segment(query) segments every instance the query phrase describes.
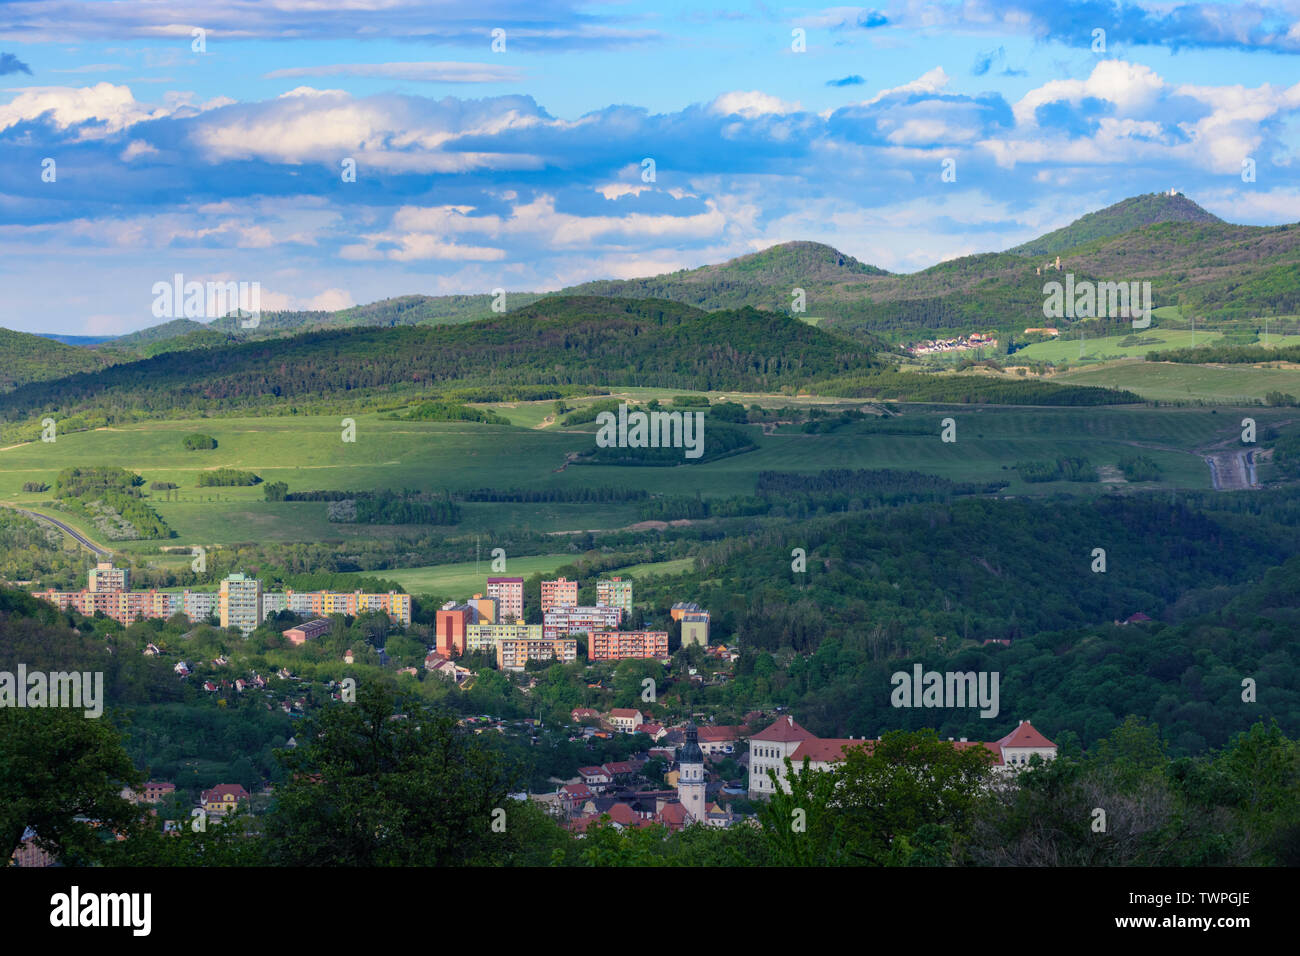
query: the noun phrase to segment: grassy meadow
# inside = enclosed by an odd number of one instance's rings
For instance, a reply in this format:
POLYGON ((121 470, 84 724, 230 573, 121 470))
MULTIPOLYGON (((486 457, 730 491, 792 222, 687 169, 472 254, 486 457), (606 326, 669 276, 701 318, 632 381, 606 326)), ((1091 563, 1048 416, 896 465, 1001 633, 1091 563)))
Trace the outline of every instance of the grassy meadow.
MULTIPOLYGON (((1123 456, 1142 452, 1165 471, 1160 482, 1141 487, 1209 488, 1209 472, 1195 449, 1235 434, 1241 416, 1234 409, 1118 407, 1060 408, 900 405, 901 415, 886 422, 873 418, 818 435, 787 427, 768 435, 750 425, 759 450, 697 465, 670 467, 615 467, 566 464, 566 456, 591 448, 595 426, 535 428, 543 403, 519 403, 517 426, 470 423, 402 422, 358 415, 355 443, 342 443, 338 418, 305 416, 153 422, 60 435, 56 443, 31 443, 0 450, 0 501, 53 515, 114 549, 153 551, 161 544, 229 544, 253 541, 312 541, 383 537, 419 530, 411 527, 330 523, 323 502, 265 502, 262 486, 199 488, 196 480, 201 471, 228 466, 253 471, 265 481, 285 481, 291 491, 384 489, 461 490, 481 487, 538 489, 612 486, 644 489, 653 494, 752 495, 760 470, 811 472, 832 468, 888 468, 923 471, 956 480, 1010 482, 1006 494, 1035 495, 1065 490, 1084 495, 1105 492, 1109 483, 1022 483, 1013 469, 1017 461, 1083 456, 1097 466, 1113 466, 1123 456), (43 481, 51 485, 63 467, 114 463, 143 475, 145 499, 177 533, 170 542, 106 542, 84 521, 52 510, 52 493, 22 492, 24 481, 43 481), (217 449, 185 452, 181 439, 196 430, 216 437, 217 449), (944 444, 938 436, 945 416, 957 420, 957 442, 944 444), (152 481, 173 481, 181 487, 169 493, 148 491, 152 481)), ((638 521, 637 503, 467 503, 455 533, 489 533, 505 527, 554 532, 623 528, 638 521)), ((1104 381, 1100 376, 1121 374, 1122 365, 1067 373, 1083 383, 1135 387, 1132 381, 1104 381)), ((1261 422, 1294 418, 1294 410, 1252 408, 1248 412, 1261 422)), ((1221 370, 1173 366, 1182 375, 1221 370)), ((766 405, 794 401, 781 396, 766 396, 766 405)), ((1146 375, 1168 368, 1133 366, 1146 375)))

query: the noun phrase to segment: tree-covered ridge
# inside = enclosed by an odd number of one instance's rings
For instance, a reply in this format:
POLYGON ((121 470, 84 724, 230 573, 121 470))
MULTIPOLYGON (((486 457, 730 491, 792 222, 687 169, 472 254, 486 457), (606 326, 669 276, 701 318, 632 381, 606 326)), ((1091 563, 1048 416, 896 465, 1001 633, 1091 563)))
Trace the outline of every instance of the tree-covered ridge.
POLYGON ((504 385, 629 385, 700 389, 745 389, 764 392, 873 366, 871 352, 786 316, 749 309, 712 313, 665 301, 555 297, 514 312, 462 325, 329 331, 278 340, 168 354, 11 393, 0 402, 0 416, 13 420, 56 406, 63 415, 86 409, 205 414, 217 409, 254 409, 320 399, 391 393, 398 388, 417 390, 504 385))
POLYGON ((111 364, 112 359, 95 350, 66 344, 41 336, 0 328, 0 392, 5 392, 29 383, 47 381, 78 373, 94 372, 111 364))
MULTIPOLYGON (((358 327, 392 327, 414 325, 434 325, 472 321, 493 316, 494 295, 489 294, 429 296, 416 294, 399 296, 334 311, 289 311, 263 312, 256 330, 243 329, 237 317, 227 316, 213 320, 210 327, 217 331, 243 335, 264 336, 276 333, 358 327)), ((525 292, 508 292, 506 298, 507 306, 512 309, 524 307, 542 297, 541 293, 525 292)))
POLYGON ((1087 213, 1066 226, 1012 248, 1008 252, 1023 256, 1043 256, 1054 255, 1095 240, 1117 236, 1143 226, 1164 222, 1208 222, 1221 223, 1221 220, 1181 194, 1170 196, 1163 192, 1130 197, 1103 209, 1087 213))
POLYGON ((565 293, 640 299, 668 299, 712 310, 751 306, 764 309, 789 311, 792 305, 793 289, 802 287, 808 295, 810 314, 820 314, 818 307, 831 291, 865 278, 890 275, 886 271, 864 263, 829 246, 817 242, 797 241, 780 244, 759 252, 739 257, 722 263, 645 278, 621 280, 598 280, 571 287, 565 293))

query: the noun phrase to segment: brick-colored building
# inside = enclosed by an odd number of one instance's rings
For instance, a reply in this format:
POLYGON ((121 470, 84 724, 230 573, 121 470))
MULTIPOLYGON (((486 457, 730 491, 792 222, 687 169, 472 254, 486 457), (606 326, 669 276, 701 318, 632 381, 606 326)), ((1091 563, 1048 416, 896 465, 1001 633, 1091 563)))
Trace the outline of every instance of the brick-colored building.
POLYGON ((593 661, 604 660, 615 660, 627 658, 669 658, 668 643, 668 631, 619 631, 603 630, 591 632, 588 645, 588 658, 593 661))
POLYGON ((282 635, 293 644, 299 645, 328 633, 332 625, 330 621, 323 619, 315 619, 285 630, 282 635))
POLYGON ((523 593, 524 581, 523 577, 488 577, 487 582, 487 596, 498 599, 500 618, 506 621, 512 621, 524 617, 523 593))
POLYGON ((543 613, 558 607, 576 606, 578 602, 578 582, 569 580, 565 578, 559 578, 554 580, 543 580, 540 584, 540 605, 543 613))
POLYGON ((466 630, 469 625, 477 622, 476 608, 469 604, 458 604, 450 601, 435 613, 436 646, 438 653, 445 655, 463 655, 466 651, 466 630))

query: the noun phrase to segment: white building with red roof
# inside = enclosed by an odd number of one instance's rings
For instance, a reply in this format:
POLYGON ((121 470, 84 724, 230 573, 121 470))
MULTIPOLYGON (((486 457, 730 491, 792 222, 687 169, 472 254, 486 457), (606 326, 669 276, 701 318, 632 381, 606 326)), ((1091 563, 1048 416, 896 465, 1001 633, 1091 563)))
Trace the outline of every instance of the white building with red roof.
MULTIPOLYGON (((782 716, 767 728, 750 738, 750 771, 748 792, 750 797, 769 796, 775 791, 766 771, 774 770, 782 788, 786 789, 785 759, 789 757, 793 766, 798 770, 807 758, 810 770, 826 770, 844 759, 845 750, 852 747, 864 747, 869 751, 877 741, 865 738, 819 738, 795 722, 792 716, 782 716)), ((1055 759, 1058 747, 1027 721, 1022 720, 1009 734, 994 742, 969 741, 964 738, 951 742, 957 748, 984 747, 994 755, 993 769, 1001 771, 1018 769, 1027 765, 1032 756, 1037 755, 1046 760, 1055 759)))

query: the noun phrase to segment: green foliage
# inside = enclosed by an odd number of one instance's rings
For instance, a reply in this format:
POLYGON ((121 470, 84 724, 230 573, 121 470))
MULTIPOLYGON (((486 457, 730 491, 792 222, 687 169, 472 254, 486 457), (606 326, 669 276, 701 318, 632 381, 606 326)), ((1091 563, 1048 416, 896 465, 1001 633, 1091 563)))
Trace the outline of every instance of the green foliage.
POLYGON ((108 854, 108 844, 100 834, 111 828, 130 828, 140 812, 119 794, 123 786, 138 785, 143 779, 125 754, 117 731, 108 719, 87 719, 81 711, 64 708, 25 709, 8 706, 0 708, 0 819, 0 850, 7 858, 17 849, 27 828, 35 830, 35 844, 71 866, 102 862, 108 854), (102 832, 77 817, 97 820, 102 832))
POLYGON ((1148 457, 1139 455, 1122 457, 1117 464, 1128 482, 1158 481, 1162 474, 1162 470, 1157 463, 1148 457))
POLYGON ((477 735, 459 728, 454 717, 415 700, 397 698, 377 683, 362 683, 355 703, 324 708, 302 733, 299 748, 281 753, 290 778, 277 792, 275 804, 264 824, 273 861, 294 866, 432 866, 501 864, 527 852, 528 828, 509 827, 517 805, 507 795, 517 784, 516 772, 477 735), (504 832, 493 832, 496 819, 504 822, 504 832))
POLYGON ((198 487, 227 487, 250 486, 260 483, 262 479, 251 471, 232 468, 223 467, 199 472, 198 479, 198 487))
POLYGON ((41 493, 49 490, 50 486, 46 483, 42 481, 28 481, 23 484, 23 491, 41 493))
POLYGON ((288 493, 288 484, 282 481, 266 483, 263 488, 266 501, 270 502, 279 501, 285 501, 288 493))
POLYGON ((757 496, 734 496, 706 499, 701 496, 657 496, 638 506, 637 513, 638 520, 672 521, 682 519, 703 519, 713 517, 729 517, 764 514, 771 510, 771 502, 757 496))
POLYGON ((229 409, 268 410, 317 401, 392 403, 395 395, 482 387, 635 385, 666 388, 771 390, 847 373, 871 365, 871 352, 784 315, 748 309, 713 314, 672 302, 557 296, 463 325, 349 329, 308 333, 271 342, 254 340, 224 347, 171 353, 107 368, 102 374, 24 386, 0 398, 0 416, 21 420, 56 405, 64 416, 110 405, 147 417, 207 414, 229 409))
POLYGON ((194 433, 187 436, 183 439, 183 447, 189 451, 215 449, 217 446, 217 440, 211 436, 199 433, 194 433))
POLYGON ((650 496, 645 489, 610 487, 596 487, 580 486, 533 489, 512 488, 508 489, 483 488, 454 492, 454 497, 467 502, 526 502, 531 503, 554 502, 608 502, 641 501, 650 496))
POLYGON ((682 447, 639 448, 610 446, 594 448, 574 460, 573 464, 594 465, 670 467, 685 464, 689 465, 702 464, 722 458, 757 450, 758 446, 751 432, 736 426, 718 424, 703 428, 703 453, 697 458, 686 458, 682 447))
POLYGON ((917 402, 1060 406, 1086 406, 1141 403, 1141 397, 1130 391, 1084 386, 1063 385, 1035 380, 1012 380, 982 375, 944 375, 913 373, 888 370, 869 374, 820 380, 809 385, 807 389, 815 394, 865 398, 885 398, 917 402))
POLYGON ((1018 255, 1037 257, 1053 256, 1091 241, 1118 236, 1143 226, 1164 222, 1221 223, 1221 220, 1184 196, 1169 196, 1163 193, 1152 193, 1128 198, 1103 209, 1086 214, 1067 226, 1049 233, 1009 250, 1018 255))
POLYGON ((0 354, 4 354, 4 362, 0 364, 0 393, 26 384, 56 379, 75 374, 96 372, 110 364, 114 360, 100 351, 63 343, 37 335, 0 328, 0 354))
POLYGON ((982 485, 969 482, 959 482, 920 472, 890 469, 832 469, 813 473, 765 471, 759 473, 756 489, 758 495, 783 501, 789 507, 802 505, 802 513, 856 510, 869 506, 890 506, 923 501, 946 500, 957 496, 995 493, 1007 483, 1001 482, 982 485))
POLYGON ((81 497, 108 489, 120 491, 124 493, 138 495, 137 487, 143 483, 143 478, 136 474, 116 466, 98 466, 88 467, 80 466, 63 469, 58 475, 55 484, 55 493, 57 497, 81 497))
POLYGON ((449 525, 460 521, 460 508, 448 495, 426 494, 413 491, 397 492, 388 491, 360 492, 309 492, 286 494, 285 501, 322 500, 331 502, 328 509, 329 521, 336 522, 371 524, 410 524, 449 525))
POLYGON ((393 416, 402 420, 423 421, 467 421, 509 426, 510 420, 491 410, 472 408, 466 405, 449 402, 424 402, 401 415, 393 416))
POLYGON ((1036 461, 1016 462, 1015 467, 1022 481, 1033 483, 1056 481, 1094 482, 1099 480, 1096 470, 1085 458, 1061 458, 1054 461, 1036 461))

